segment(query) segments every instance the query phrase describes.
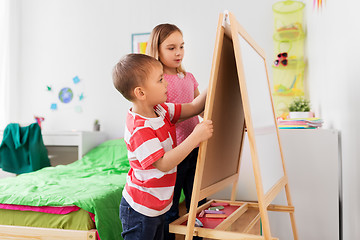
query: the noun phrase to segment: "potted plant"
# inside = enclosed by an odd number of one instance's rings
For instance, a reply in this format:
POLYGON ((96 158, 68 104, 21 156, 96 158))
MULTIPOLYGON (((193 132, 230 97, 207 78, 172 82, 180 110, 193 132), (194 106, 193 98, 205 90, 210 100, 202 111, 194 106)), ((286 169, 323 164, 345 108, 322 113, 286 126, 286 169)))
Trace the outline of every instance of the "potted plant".
POLYGON ((290 110, 289 117, 292 118, 309 118, 313 117, 313 113, 311 112, 310 111, 310 102, 309 100, 302 97, 298 97, 293 100, 293 101, 289 106, 289 112, 290 110))

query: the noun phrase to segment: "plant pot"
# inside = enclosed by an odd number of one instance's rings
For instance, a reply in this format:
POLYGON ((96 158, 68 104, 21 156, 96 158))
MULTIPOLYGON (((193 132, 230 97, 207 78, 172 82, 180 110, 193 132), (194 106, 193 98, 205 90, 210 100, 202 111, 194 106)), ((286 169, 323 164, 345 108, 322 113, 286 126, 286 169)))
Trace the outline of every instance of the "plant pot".
POLYGON ((93 130, 96 131, 100 131, 100 124, 94 124, 93 130))
POLYGON ((311 118, 313 117, 313 113, 311 112, 290 112, 289 115, 290 118, 311 118))

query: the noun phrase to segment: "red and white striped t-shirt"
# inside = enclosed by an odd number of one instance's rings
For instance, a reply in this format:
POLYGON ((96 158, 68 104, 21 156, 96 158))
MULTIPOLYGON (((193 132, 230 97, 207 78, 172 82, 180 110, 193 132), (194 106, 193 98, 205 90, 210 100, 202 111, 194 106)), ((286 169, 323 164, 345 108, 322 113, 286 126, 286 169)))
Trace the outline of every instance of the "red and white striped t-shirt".
POLYGON ((176 135, 175 124, 180 117, 181 109, 181 104, 164 103, 153 107, 159 117, 155 118, 147 118, 133 112, 130 109, 127 116, 124 137, 128 151, 128 157, 131 167, 128 173, 125 187, 123 191, 123 196, 132 208, 141 214, 152 217, 161 215, 168 211, 171 207, 176 177, 176 167, 167 172, 163 172, 152 166, 152 164, 163 156, 165 152, 169 151, 175 147, 175 139, 176 135))

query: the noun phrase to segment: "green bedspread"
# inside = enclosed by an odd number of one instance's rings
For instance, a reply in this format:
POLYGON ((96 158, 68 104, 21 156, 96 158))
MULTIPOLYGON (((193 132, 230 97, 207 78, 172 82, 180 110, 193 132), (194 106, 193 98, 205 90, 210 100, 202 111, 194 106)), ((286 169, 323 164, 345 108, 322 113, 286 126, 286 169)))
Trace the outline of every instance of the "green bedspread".
POLYGON ((102 240, 114 240, 121 239, 121 223, 119 219, 119 206, 127 173, 130 167, 127 158, 127 153, 126 146, 123 139, 117 139, 108 141, 93 149, 80 160, 68 165, 61 165, 54 167, 48 167, 35 172, 23 174, 13 178, 0 179, 0 203, 36 206, 54 206, 75 205, 87 211, 95 214, 95 222, 99 235, 102 240))

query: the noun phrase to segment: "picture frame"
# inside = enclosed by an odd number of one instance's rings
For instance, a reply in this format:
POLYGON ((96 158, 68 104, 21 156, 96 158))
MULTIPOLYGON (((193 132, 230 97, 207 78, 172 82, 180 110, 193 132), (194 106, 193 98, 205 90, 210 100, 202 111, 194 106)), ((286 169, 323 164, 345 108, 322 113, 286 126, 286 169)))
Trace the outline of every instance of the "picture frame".
POLYGON ((145 54, 147 43, 150 36, 150 32, 146 33, 133 33, 132 36, 132 53, 140 53, 145 54))

